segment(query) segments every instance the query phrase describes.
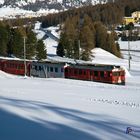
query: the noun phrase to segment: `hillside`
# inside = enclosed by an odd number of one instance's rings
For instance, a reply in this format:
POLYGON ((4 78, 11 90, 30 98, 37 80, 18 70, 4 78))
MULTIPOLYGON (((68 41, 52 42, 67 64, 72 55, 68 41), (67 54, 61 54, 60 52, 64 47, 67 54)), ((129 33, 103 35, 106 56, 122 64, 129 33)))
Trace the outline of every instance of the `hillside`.
MULTIPOLYGON (((72 59, 67 58, 63 58, 56 56, 56 50, 58 43, 57 39, 58 40, 60 36, 59 26, 54 26, 47 28, 40 28, 40 24, 38 21, 35 25, 35 27, 34 31, 37 35, 38 40, 39 39, 43 39, 44 43, 46 46, 48 57, 48 59, 51 59, 59 61, 70 61, 74 62, 74 60, 72 59), (49 30, 49 34, 48 32, 49 30)), ((98 63, 103 64, 101 63, 108 64, 113 64, 120 65, 128 69, 128 42, 126 41, 120 41, 118 42, 120 45, 120 49, 125 49, 125 47, 127 51, 123 51, 121 52, 124 59, 121 59, 108 52, 105 51, 105 50, 98 48, 93 49, 92 52, 94 57, 92 58, 92 62, 94 63, 98 63)), ((132 58, 131 63, 131 69, 130 73, 135 73, 136 75, 136 71, 138 71, 137 74, 140 75, 139 70, 140 63, 139 59, 140 57, 139 52, 132 52, 134 51, 130 52, 132 58)), ((130 42, 130 48, 133 50, 140 50, 139 43, 140 45, 140 41, 134 41, 130 42)))
POLYGON ((75 8, 91 4, 94 5, 101 3, 102 4, 108 2, 108 0, 81 0, 75 1, 67 0, 17 0, 0 0, 0 17, 1 19, 6 18, 15 18, 15 17, 20 15, 22 17, 36 17, 46 15, 49 13, 54 13, 70 9, 75 7, 75 8))

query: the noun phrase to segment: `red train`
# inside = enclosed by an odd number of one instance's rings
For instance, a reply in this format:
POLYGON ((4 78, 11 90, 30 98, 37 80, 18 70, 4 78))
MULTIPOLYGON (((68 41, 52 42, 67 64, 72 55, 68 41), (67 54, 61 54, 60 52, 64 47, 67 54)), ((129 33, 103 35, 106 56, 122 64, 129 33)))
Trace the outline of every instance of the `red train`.
POLYGON ((101 65, 97 64, 99 65, 71 65, 65 68, 65 78, 77 79, 81 80, 85 80, 101 82, 114 84, 118 84, 125 85, 125 70, 119 66, 109 65, 101 65))
MULTIPOLYGON (((55 62, 47 62, 49 61, 43 62, 35 62, 27 61, 26 64, 27 73, 26 74, 28 76, 32 76, 44 78, 56 77, 63 78, 75 79, 84 80, 101 82, 114 84, 118 84, 125 85, 125 70, 119 66, 111 65, 102 65, 96 64, 98 65, 80 64, 70 64, 66 66, 64 62, 60 63, 55 62)), ((25 73, 24 61, 22 60, 14 60, 10 59, 6 60, 4 59, 0 59, 0 70, 4 71, 11 74, 22 75, 24 75, 25 73)))
MULTIPOLYGON (((8 73, 18 75, 25 75, 25 68, 24 62, 25 61, 21 60, 16 59, 18 60, 8 59, 0 59, 0 70, 1 70, 8 73)), ((30 68, 31 62, 29 61, 27 61, 26 64, 27 73, 26 74, 28 76, 30 76, 30 68)))

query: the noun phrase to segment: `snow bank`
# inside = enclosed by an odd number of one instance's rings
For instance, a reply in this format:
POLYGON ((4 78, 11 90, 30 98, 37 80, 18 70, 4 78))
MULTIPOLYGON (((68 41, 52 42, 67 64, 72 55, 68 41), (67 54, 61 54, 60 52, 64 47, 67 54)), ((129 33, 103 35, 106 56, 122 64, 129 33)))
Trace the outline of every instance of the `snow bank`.
POLYGON ((6 73, 0 70, 0 78, 2 79, 5 78, 3 79, 8 78, 15 78, 16 76, 6 73))

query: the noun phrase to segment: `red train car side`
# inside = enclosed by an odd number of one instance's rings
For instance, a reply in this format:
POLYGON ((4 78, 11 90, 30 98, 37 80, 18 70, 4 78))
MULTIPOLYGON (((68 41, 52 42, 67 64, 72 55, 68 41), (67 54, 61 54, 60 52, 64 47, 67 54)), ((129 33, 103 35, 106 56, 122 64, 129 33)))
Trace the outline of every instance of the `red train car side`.
POLYGON ((116 67, 112 65, 93 65, 89 66, 85 65, 86 66, 82 65, 71 65, 65 68, 65 78, 75 79, 84 80, 94 81, 108 83, 116 84, 120 84, 125 85, 125 73, 124 69, 121 69, 123 68, 116 66, 118 67, 116 67))
MULTIPOLYGON (((1 70, 8 73, 18 75, 24 75, 25 73, 24 61, 20 60, 7 60, 1 59, 0 62, 0 70, 1 70)), ((30 62, 26 62, 27 72, 27 76, 30 76, 30 65, 31 63, 30 62)))

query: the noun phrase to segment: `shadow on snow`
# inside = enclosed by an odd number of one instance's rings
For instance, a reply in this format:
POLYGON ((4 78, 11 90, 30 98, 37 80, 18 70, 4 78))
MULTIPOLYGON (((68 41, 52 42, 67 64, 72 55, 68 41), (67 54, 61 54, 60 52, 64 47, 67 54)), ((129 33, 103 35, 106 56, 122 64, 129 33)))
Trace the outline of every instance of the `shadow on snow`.
POLYGON ((47 116, 46 114, 46 119, 34 118, 37 121, 30 120, 19 116, 13 113, 8 112, 3 109, 0 109, 0 139, 3 140, 100 140, 105 139, 109 140, 114 139, 112 140, 122 139, 133 140, 140 139, 140 132, 139 134, 137 133, 125 134, 126 127, 130 126, 131 127, 140 128, 139 126, 134 126, 130 124, 125 122, 125 123, 110 116, 107 116, 99 114, 92 114, 75 110, 58 107, 53 105, 42 102, 31 101, 27 101, 14 99, 10 99, 2 97, 0 97, 0 103, 3 103, 20 108, 22 110, 28 109, 33 110, 41 109, 53 112, 54 113, 61 117, 69 120, 80 126, 74 127, 60 123, 56 123, 48 121, 47 120, 47 116))

